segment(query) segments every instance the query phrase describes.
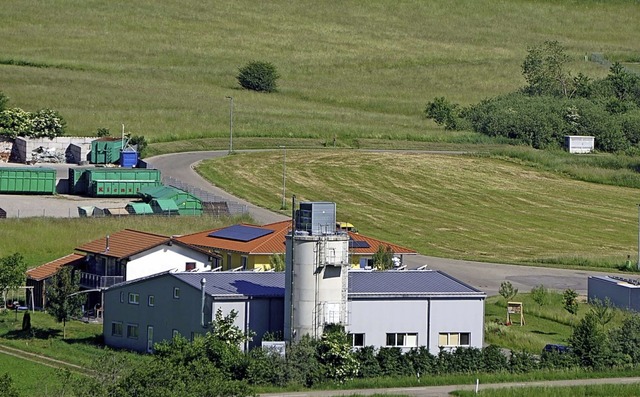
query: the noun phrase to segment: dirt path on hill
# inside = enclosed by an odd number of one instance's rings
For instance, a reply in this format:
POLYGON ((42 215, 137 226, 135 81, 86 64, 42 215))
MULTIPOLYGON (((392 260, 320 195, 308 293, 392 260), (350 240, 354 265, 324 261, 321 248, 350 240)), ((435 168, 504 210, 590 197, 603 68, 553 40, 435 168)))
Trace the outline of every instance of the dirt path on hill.
POLYGON ((85 374, 87 373, 87 369, 78 365, 55 359, 44 356, 39 354, 28 352, 15 348, 3 345, 0 344, 0 354, 3 354, 22 359, 53 368, 60 369, 68 369, 72 371, 85 374))

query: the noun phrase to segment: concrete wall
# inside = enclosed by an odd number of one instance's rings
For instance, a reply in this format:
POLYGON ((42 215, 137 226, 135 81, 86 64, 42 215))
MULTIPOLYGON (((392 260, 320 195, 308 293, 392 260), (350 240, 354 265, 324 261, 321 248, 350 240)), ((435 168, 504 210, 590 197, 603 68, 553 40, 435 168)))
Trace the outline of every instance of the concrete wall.
POLYGON ((77 163, 88 160, 91 149, 91 143, 97 137, 57 137, 51 140, 47 138, 33 139, 19 137, 15 139, 12 152, 12 161, 22 163, 31 161, 31 152, 39 147, 55 149, 55 152, 64 153, 69 163, 77 163))
POLYGON ((162 245, 158 246, 139 254, 131 256, 126 268, 126 281, 129 281, 170 270, 185 271, 186 262, 196 262, 196 270, 200 271, 205 270, 205 266, 209 269, 208 255, 200 252, 189 249, 181 245, 174 244, 172 245, 162 245))
MULTIPOLYGON (((387 345, 386 337, 387 333, 418 333, 417 342, 418 346, 426 346, 431 354, 437 354, 439 350, 438 337, 440 333, 470 333, 470 347, 482 348, 484 336, 484 299, 471 298, 401 298, 363 299, 359 298, 349 301, 349 317, 347 329, 348 333, 365 333, 364 344, 368 346, 383 347, 387 345)), ((411 347, 402 347, 403 351, 408 351, 411 347)))

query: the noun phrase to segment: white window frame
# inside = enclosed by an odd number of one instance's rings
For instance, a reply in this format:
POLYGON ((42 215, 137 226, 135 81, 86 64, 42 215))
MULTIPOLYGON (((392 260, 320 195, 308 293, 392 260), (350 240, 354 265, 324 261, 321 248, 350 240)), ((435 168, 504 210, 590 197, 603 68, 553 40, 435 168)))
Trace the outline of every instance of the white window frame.
POLYGON ((180 335, 180 332, 176 329, 172 329, 172 338, 175 338, 180 335))
POLYGON ((471 347, 471 332, 440 332, 438 336, 438 347, 471 347), (468 342, 467 344, 462 344, 461 342, 463 334, 467 336, 468 342), (446 337, 446 344, 441 344, 440 340, 442 337, 446 337), (457 340, 457 343, 454 341, 457 340))
POLYGON ((115 321, 111 323, 111 336, 118 337, 122 337, 123 335, 123 323, 120 321, 115 321), (119 330, 119 333, 115 331, 119 330))
POLYGON ((352 347, 357 348, 364 347, 366 346, 365 337, 365 333, 349 333, 348 335, 349 341, 352 347), (356 337, 358 337, 361 336, 362 338, 362 344, 356 344, 356 337))
POLYGON ((139 293, 135 293, 131 292, 128 295, 128 303, 130 304, 139 305, 139 293))
POLYGON ((138 339, 139 337, 139 328, 138 324, 130 323, 128 323, 127 326, 127 338, 132 339, 138 339), (132 330, 135 330, 135 332, 132 332, 132 330), (135 334, 135 335, 132 334, 136 333, 135 334))
POLYGON ((124 291, 120 291, 120 303, 124 303, 124 291))
POLYGON ((180 288, 178 287, 174 287, 173 290, 173 298, 176 299, 180 299, 180 288))
POLYGON ((155 306, 155 296, 153 295, 148 295, 148 306, 152 307, 155 306))
POLYGON ((385 342, 385 347, 397 347, 406 348, 417 347, 419 346, 418 339, 418 333, 414 332, 401 332, 399 333, 386 333, 385 342), (405 341, 411 337, 415 337, 415 344, 405 344, 405 341), (389 344, 389 336, 393 334, 394 342, 391 344, 389 344))

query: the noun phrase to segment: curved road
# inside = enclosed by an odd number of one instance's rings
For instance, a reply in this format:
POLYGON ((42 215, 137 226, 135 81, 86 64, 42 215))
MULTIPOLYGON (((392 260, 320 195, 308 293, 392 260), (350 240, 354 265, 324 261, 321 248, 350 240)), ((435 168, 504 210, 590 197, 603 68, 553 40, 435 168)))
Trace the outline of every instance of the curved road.
MULTIPOLYGON (((514 287, 523 292, 528 291, 533 287, 542 284, 546 287, 555 290, 573 289, 581 295, 587 295, 587 279, 589 275, 606 275, 611 273, 526 266, 520 266, 439 258, 420 255, 410 256, 404 257, 404 262, 408 268, 413 269, 426 264, 428 268, 442 271, 483 291, 490 295, 496 295, 502 282, 506 280, 510 281, 514 287)), ((246 205, 250 213, 258 223, 263 224, 275 222, 287 219, 287 217, 256 206, 246 201, 231 195, 223 190, 211 184, 195 172, 194 168, 200 161, 226 155, 228 151, 205 151, 203 152, 191 152, 161 155, 146 159, 148 164, 161 170, 163 176, 171 177, 215 195, 223 197, 231 201, 236 201, 246 205)))

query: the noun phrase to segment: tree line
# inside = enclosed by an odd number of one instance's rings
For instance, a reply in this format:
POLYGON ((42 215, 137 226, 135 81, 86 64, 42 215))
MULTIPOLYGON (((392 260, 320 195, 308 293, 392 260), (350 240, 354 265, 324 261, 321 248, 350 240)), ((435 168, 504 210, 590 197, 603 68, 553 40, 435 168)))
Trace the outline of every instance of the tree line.
POLYGON ((476 104, 464 107, 451 102, 444 97, 437 97, 426 105, 425 115, 448 130, 472 130, 489 136, 505 138, 515 143, 531 146, 537 149, 562 148, 565 135, 586 135, 595 137, 595 149, 606 152, 619 152, 640 153, 640 77, 617 62, 612 65, 607 76, 600 79, 593 79, 581 73, 573 76, 566 66, 570 59, 565 50, 557 41, 548 41, 543 44, 529 48, 522 66, 522 73, 527 85, 514 92, 486 99, 476 104))

